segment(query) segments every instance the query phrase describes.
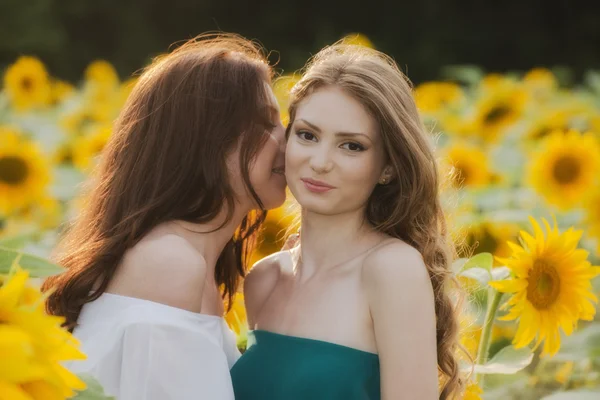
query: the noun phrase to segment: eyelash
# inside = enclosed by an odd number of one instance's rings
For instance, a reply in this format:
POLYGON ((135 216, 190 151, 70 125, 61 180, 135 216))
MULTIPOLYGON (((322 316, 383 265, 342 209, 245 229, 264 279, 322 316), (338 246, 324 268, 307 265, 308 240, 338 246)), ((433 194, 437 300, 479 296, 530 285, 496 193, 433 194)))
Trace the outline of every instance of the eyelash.
MULTIPOLYGON (((345 149, 352 152, 361 152, 367 149, 361 144, 356 142, 346 142, 342 145, 346 145, 355 146, 359 149, 353 150, 349 148, 345 149)), ((297 137, 298 137, 302 140, 308 141, 312 141, 311 139, 307 139, 304 137, 306 134, 311 135, 314 139, 315 135, 309 132, 301 130, 295 133, 297 137)))

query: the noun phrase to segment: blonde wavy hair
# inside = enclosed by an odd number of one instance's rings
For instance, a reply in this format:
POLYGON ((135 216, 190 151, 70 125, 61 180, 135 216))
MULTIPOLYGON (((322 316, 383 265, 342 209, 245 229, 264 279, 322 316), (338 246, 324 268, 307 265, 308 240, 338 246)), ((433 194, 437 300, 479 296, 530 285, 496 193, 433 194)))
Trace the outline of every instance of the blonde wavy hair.
POLYGON ((459 327, 458 318, 459 300, 451 292, 452 284, 457 282, 450 268, 455 255, 455 250, 448 236, 445 217, 439 197, 440 180, 432 142, 423 126, 414 101, 411 83, 390 57, 376 50, 339 43, 322 50, 309 61, 300 80, 292 89, 289 110, 290 120, 287 135, 294 120, 298 105, 315 91, 326 86, 335 86, 345 91, 364 106, 377 123, 383 142, 388 162, 394 172, 392 181, 386 185, 377 185, 369 199, 366 209, 366 218, 379 231, 400 239, 417 249, 423 256, 434 289, 437 326, 437 354, 441 385, 439 399, 457 398, 463 390, 464 382, 459 369, 458 352, 460 348, 458 336, 459 327))

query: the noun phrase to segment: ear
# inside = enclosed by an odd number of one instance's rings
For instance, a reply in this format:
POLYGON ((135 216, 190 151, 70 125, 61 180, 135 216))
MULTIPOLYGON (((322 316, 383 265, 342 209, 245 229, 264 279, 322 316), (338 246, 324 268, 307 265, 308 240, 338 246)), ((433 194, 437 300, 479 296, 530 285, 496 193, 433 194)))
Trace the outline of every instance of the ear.
POLYGON ((378 181, 379 184, 384 185, 388 184, 392 179, 393 178, 393 174, 391 166, 386 166, 383 170, 378 181))

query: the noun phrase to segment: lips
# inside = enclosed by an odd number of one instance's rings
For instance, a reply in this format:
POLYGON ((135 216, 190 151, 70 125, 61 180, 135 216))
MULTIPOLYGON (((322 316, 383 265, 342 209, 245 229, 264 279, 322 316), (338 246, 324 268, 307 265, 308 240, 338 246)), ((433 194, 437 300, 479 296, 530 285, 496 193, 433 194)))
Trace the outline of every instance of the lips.
POLYGON ((335 187, 328 184, 324 182, 316 180, 309 178, 303 178, 301 179, 307 189, 312 192, 317 193, 323 193, 335 188, 335 187))

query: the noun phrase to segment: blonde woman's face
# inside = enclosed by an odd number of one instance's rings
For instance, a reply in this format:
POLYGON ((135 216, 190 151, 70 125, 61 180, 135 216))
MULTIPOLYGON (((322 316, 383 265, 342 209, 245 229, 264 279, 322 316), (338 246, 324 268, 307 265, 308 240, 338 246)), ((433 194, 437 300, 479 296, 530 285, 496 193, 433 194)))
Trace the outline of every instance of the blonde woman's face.
POLYGON ((296 199, 305 210, 327 215, 349 212, 364 208, 375 186, 382 177, 385 161, 383 146, 374 120, 363 106, 356 100, 337 87, 326 87, 316 91, 300 102, 289 135, 286 148, 286 175, 288 186, 296 199))

